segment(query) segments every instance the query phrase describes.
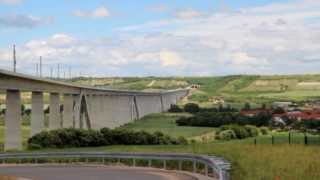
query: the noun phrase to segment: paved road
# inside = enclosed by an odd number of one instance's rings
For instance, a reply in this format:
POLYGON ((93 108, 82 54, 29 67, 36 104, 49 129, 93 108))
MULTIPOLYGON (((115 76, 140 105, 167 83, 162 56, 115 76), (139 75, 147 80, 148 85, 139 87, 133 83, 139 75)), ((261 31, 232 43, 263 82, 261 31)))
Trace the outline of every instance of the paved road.
POLYGON ((38 180, 195 180, 195 178, 182 174, 172 172, 168 172, 160 170, 150 169, 135 168, 135 169, 116 167, 100 167, 68 166, 62 167, 64 166, 13 166, 11 167, 8 166, 4 167, 0 167, 0 179, 21 180, 29 179, 38 180), (17 177, 21 178, 8 178, 4 176, 17 177))

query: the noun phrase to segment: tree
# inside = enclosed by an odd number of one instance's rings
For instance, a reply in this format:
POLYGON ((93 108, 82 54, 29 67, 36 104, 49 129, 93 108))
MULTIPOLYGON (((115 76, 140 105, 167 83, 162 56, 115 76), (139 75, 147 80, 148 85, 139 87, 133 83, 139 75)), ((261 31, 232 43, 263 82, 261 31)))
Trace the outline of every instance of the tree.
POLYGON ((243 111, 244 110, 250 110, 251 108, 250 102, 249 104, 247 101, 244 105, 243 111))
POLYGON ((273 114, 281 114, 285 113, 285 110, 283 108, 279 107, 278 107, 273 110, 273 114))
POLYGON ((189 103, 184 106, 184 110, 185 112, 194 113, 198 113, 200 110, 199 105, 194 103, 189 103))

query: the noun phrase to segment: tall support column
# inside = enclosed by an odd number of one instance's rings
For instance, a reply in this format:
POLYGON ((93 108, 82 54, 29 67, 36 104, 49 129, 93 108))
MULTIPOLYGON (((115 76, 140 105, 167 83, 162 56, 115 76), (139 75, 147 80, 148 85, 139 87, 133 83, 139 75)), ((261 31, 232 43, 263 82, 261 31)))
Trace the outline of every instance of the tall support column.
POLYGON ((9 150, 13 149, 20 150, 22 149, 21 126, 21 102, 20 91, 12 90, 7 90, 6 97, 6 104, 5 125, 5 147, 4 145, 5 150, 9 150))
POLYGON ((135 113, 136 119, 136 120, 140 119, 140 114, 138 105, 137 100, 137 96, 134 96, 133 102, 134 104, 134 108, 136 115, 135 113))
POLYGON ((50 105, 49 124, 49 128, 50 130, 55 129, 61 128, 60 110, 60 98, 58 93, 51 93, 50 96, 50 105))
POLYGON ((163 95, 160 95, 161 111, 161 112, 165 112, 164 108, 163 95))
POLYGON ((73 97, 74 101, 73 99, 74 103, 73 106, 73 124, 75 128, 80 128, 80 122, 81 110, 80 112, 81 108, 81 95, 74 95, 73 97))
POLYGON ((69 128, 73 127, 73 96, 70 94, 64 94, 63 111, 63 127, 65 128, 69 128))
POLYGON ((32 106, 31 123, 31 136, 35 135, 35 134, 39 133, 43 130, 44 126, 44 113, 43 106, 44 108, 43 101, 43 93, 41 92, 32 92, 32 106))
POLYGON ((91 117, 91 127, 94 129, 98 129, 98 127, 97 122, 98 124, 99 109, 98 100, 99 102, 98 96, 94 94, 95 95, 91 95, 90 99, 91 103, 90 101, 91 117))

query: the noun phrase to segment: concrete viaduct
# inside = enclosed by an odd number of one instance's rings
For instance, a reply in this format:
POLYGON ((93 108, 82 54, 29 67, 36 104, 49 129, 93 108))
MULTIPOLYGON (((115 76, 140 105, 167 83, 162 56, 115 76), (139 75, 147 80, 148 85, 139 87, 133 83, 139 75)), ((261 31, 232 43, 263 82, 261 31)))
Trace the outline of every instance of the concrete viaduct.
POLYGON ((165 91, 157 93, 133 91, 115 90, 97 88, 67 83, 15 73, 3 70, 0 70, 0 91, 6 94, 5 134, 5 150, 9 150, 13 149, 22 150, 21 121, 21 92, 32 92, 31 102, 32 106, 31 121, 31 135, 41 132, 44 128, 44 98, 43 93, 50 93, 49 104, 50 109, 49 118, 49 129, 67 128, 71 127, 80 128, 99 129, 105 127, 114 128, 141 118, 147 114, 164 112, 169 109, 171 104, 175 104, 182 98, 188 94, 188 90, 184 89, 165 91), (60 108, 60 104, 63 104, 63 111, 61 117, 60 108))

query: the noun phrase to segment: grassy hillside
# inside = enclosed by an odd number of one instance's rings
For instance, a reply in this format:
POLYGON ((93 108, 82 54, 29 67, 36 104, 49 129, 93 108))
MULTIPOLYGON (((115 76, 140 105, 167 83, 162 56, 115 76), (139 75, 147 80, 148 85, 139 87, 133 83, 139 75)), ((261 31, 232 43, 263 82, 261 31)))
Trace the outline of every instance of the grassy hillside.
POLYGON ((258 103, 268 103, 274 101, 292 101, 300 101, 310 99, 316 99, 320 98, 320 75, 293 75, 291 76, 237 76, 215 77, 191 78, 186 78, 189 83, 201 85, 201 88, 194 93, 190 98, 190 100, 201 102, 206 102, 210 97, 215 96, 223 97, 228 102, 236 102, 241 103, 245 102, 258 103))
MULTIPOLYGON (((77 83, 94 86, 115 89, 140 90, 145 91, 157 91, 165 89, 174 89, 187 87, 192 84, 197 84, 201 85, 201 88, 193 92, 193 96, 189 97, 189 101, 194 101, 199 102, 203 105, 213 105, 207 102, 212 97, 221 97, 229 103, 240 104, 247 102, 255 103, 259 104, 264 103, 268 103, 274 101, 288 101, 286 100, 300 101, 310 99, 316 99, 320 98, 320 75, 285 75, 269 76, 247 75, 236 75, 232 76, 210 77, 168 77, 164 78, 154 77, 121 77, 99 78, 76 78, 72 80, 73 83, 77 83)), ((23 96, 24 103, 29 103, 30 93, 25 93, 23 96)), ((0 103, 4 103, 4 96, 0 94, 0 103)), ((47 100, 47 93, 44 98, 47 100)))
POLYGON ((178 118, 178 117, 182 115, 176 114, 171 114, 167 113, 169 114, 155 114, 147 116, 138 121, 126 125, 121 128, 133 130, 142 130, 153 133, 154 132, 159 131, 163 132, 163 133, 171 136, 176 137, 182 136, 188 138, 192 138, 206 134, 212 132, 214 132, 214 128, 206 127, 196 127, 178 126, 175 122, 178 118))

